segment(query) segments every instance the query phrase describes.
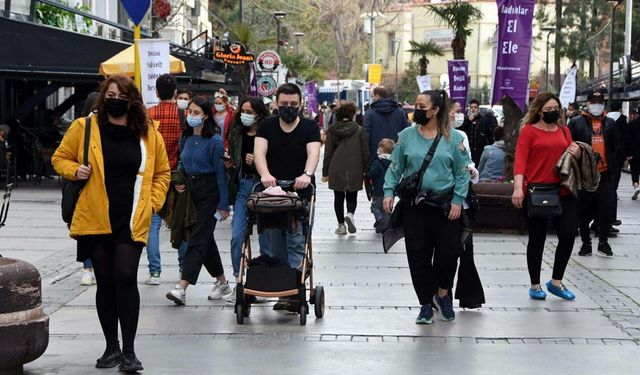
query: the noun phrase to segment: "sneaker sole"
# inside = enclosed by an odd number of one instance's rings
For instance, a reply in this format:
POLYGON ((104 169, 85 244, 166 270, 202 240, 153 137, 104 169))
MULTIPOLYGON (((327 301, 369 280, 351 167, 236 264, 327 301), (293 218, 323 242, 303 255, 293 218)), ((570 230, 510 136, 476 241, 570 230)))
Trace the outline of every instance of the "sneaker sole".
POLYGON ((354 223, 349 216, 346 216, 344 220, 345 220, 345 224, 347 225, 348 231, 348 232, 352 234, 357 232, 355 231, 357 230, 354 223))
POLYGON ((175 304, 180 305, 185 305, 185 301, 182 300, 170 293, 167 293, 166 296, 166 298, 174 302, 175 304))
POLYGON ((632 197, 632 200, 637 200, 639 195, 640 195, 640 191, 635 191, 632 197))
POLYGON ((433 323, 433 319, 428 319, 430 320, 424 319, 416 319, 416 322, 414 323, 421 325, 429 325, 433 323))
POLYGON ((160 281, 145 281, 145 285, 151 285, 155 286, 160 285, 160 281))
POLYGON ((119 368, 120 373, 121 372, 128 373, 135 373, 144 370, 143 366, 139 365, 134 365, 126 367, 121 365, 119 368))
POLYGON ((95 284, 91 281, 86 282, 82 281, 81 281, 80 285, 83 286, 90 286, 95 284))
POLYGON ((609 254, 611 255, 598 251, 597 250, 596 255, 604 258, 612 258, 613 256, 613 254, 609 254))
POLYGON ((451 318, 450 319, 445 317, 440 306, 435 298, 432 299, 433 304, 434 302, 435 308, 438 312, 440 316, 441 320, 446 321, 451 321, 455 320, 455 317, 451 318))
POLYGON ((584 257, 588 256, 592 256, 592 255, 591 251, 590 253, 584 253, 584 254, 582 253, 578 253, 579 256, 583 256, 584 257))
POLYGON ((232 293, 231 289, 230 288, 228 293, 223 293, 221 296, 217 297, 213 297, 209 295, 207 298, 209 299, 207 300, 220 300, 224 298, 232 293))

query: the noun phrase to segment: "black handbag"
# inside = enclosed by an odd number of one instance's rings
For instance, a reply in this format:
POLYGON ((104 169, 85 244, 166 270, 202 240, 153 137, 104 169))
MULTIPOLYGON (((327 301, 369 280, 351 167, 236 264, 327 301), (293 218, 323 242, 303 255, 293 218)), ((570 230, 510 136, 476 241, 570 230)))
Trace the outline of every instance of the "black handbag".
POLYGON ((399 197, 400 200, 411 201, 417 196, 420 190, 422 182, 422 178, 431 161, 432 160, 441 137, 439 133, 434 140, 429 150, 426 155, 420 168, 417 172, 403 178, 399 183, 394 191, 395 195, 399 197))
MULTIPOLYGON (((62 193, 61 210, 63 221, 69 225, 71 224, 76 205, 81 192, 87 181, 88 180, 71 180, 62 178, 62 193)), ((91 118, 86 116, 85 123, 84 142, 83 165, 88 166, 88 158, 90 134, 91 130, 91 118)))
POLYGON ((560 195, 560 184, 530 184, 527 188, 528 192, 527 199, 527 214, 529 218, 551 218, 562 215, 563 212, 560 195))

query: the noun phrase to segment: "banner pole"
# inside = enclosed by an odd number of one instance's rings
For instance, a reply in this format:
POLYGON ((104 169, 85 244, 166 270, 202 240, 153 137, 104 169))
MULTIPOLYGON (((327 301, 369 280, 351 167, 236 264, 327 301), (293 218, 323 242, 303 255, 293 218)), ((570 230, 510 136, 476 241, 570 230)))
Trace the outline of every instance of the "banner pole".
POLYGON ((141 37, 141 26, 137 24, 134 28, 134 63, 135 67, 134 72, 134 76, 135 82, 138 88, 141 89, 141 76, 140 63, 139 50, 138 41, 141 37))

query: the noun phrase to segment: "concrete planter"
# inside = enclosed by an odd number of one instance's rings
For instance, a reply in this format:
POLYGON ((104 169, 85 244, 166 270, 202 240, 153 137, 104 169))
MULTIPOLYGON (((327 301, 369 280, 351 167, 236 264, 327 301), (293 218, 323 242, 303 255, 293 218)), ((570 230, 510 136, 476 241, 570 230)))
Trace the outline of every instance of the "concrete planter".
POLYGON ((49 317, 44 314, 42 304, 40 275, 36 268, 26 262, 16 259, 0 257, 0 344, 0 375, 6 375, 23 374, 23 364, 33 361, 42 355, 48 346, 49 334, 49 317))
POLYGON ((513 193, 513 183, 489 182, 483 182, 474 185, 474 189, 478 197, 480 207, 476 215, 476 222, 473 228, 480 232, 495 232, 502 233, 517 232, 521 234, 525 233, 525 225, 521 210, 514 207, 511 202, 511 197, 513 193))

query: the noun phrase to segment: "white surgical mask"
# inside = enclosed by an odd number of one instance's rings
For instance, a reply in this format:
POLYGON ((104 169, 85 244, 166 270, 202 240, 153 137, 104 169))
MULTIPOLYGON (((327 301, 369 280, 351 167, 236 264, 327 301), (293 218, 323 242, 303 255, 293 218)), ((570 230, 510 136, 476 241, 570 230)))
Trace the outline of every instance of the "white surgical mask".
POLYGON ((589 104, 588 107, 588 112, 594 116, 597 117, 601 116, 604 111, 604 104, 600 103, 595 103, 597 104, 589 104))
POLYGON ((177 103, 178 108, 183 110, 187 108, 189 103, 189 100, 187 99, 177 99, 176 103, 177 103))
POLYGON ((222 112, 225 110, 226 106, 223 104, 216 104, 214 105, 216 112, 222 112))
POLYGON ((248 127, 254 124, 255 123, 256 115, 254 114, 241 113, 240 116, 241 121, 244 126, 248 127))
POLYGON ((455 116, 454 125, 453 123, 454 128, 458 128, 463 124, 464 120, 465 117, 463 113, 456 113, 455 116))

